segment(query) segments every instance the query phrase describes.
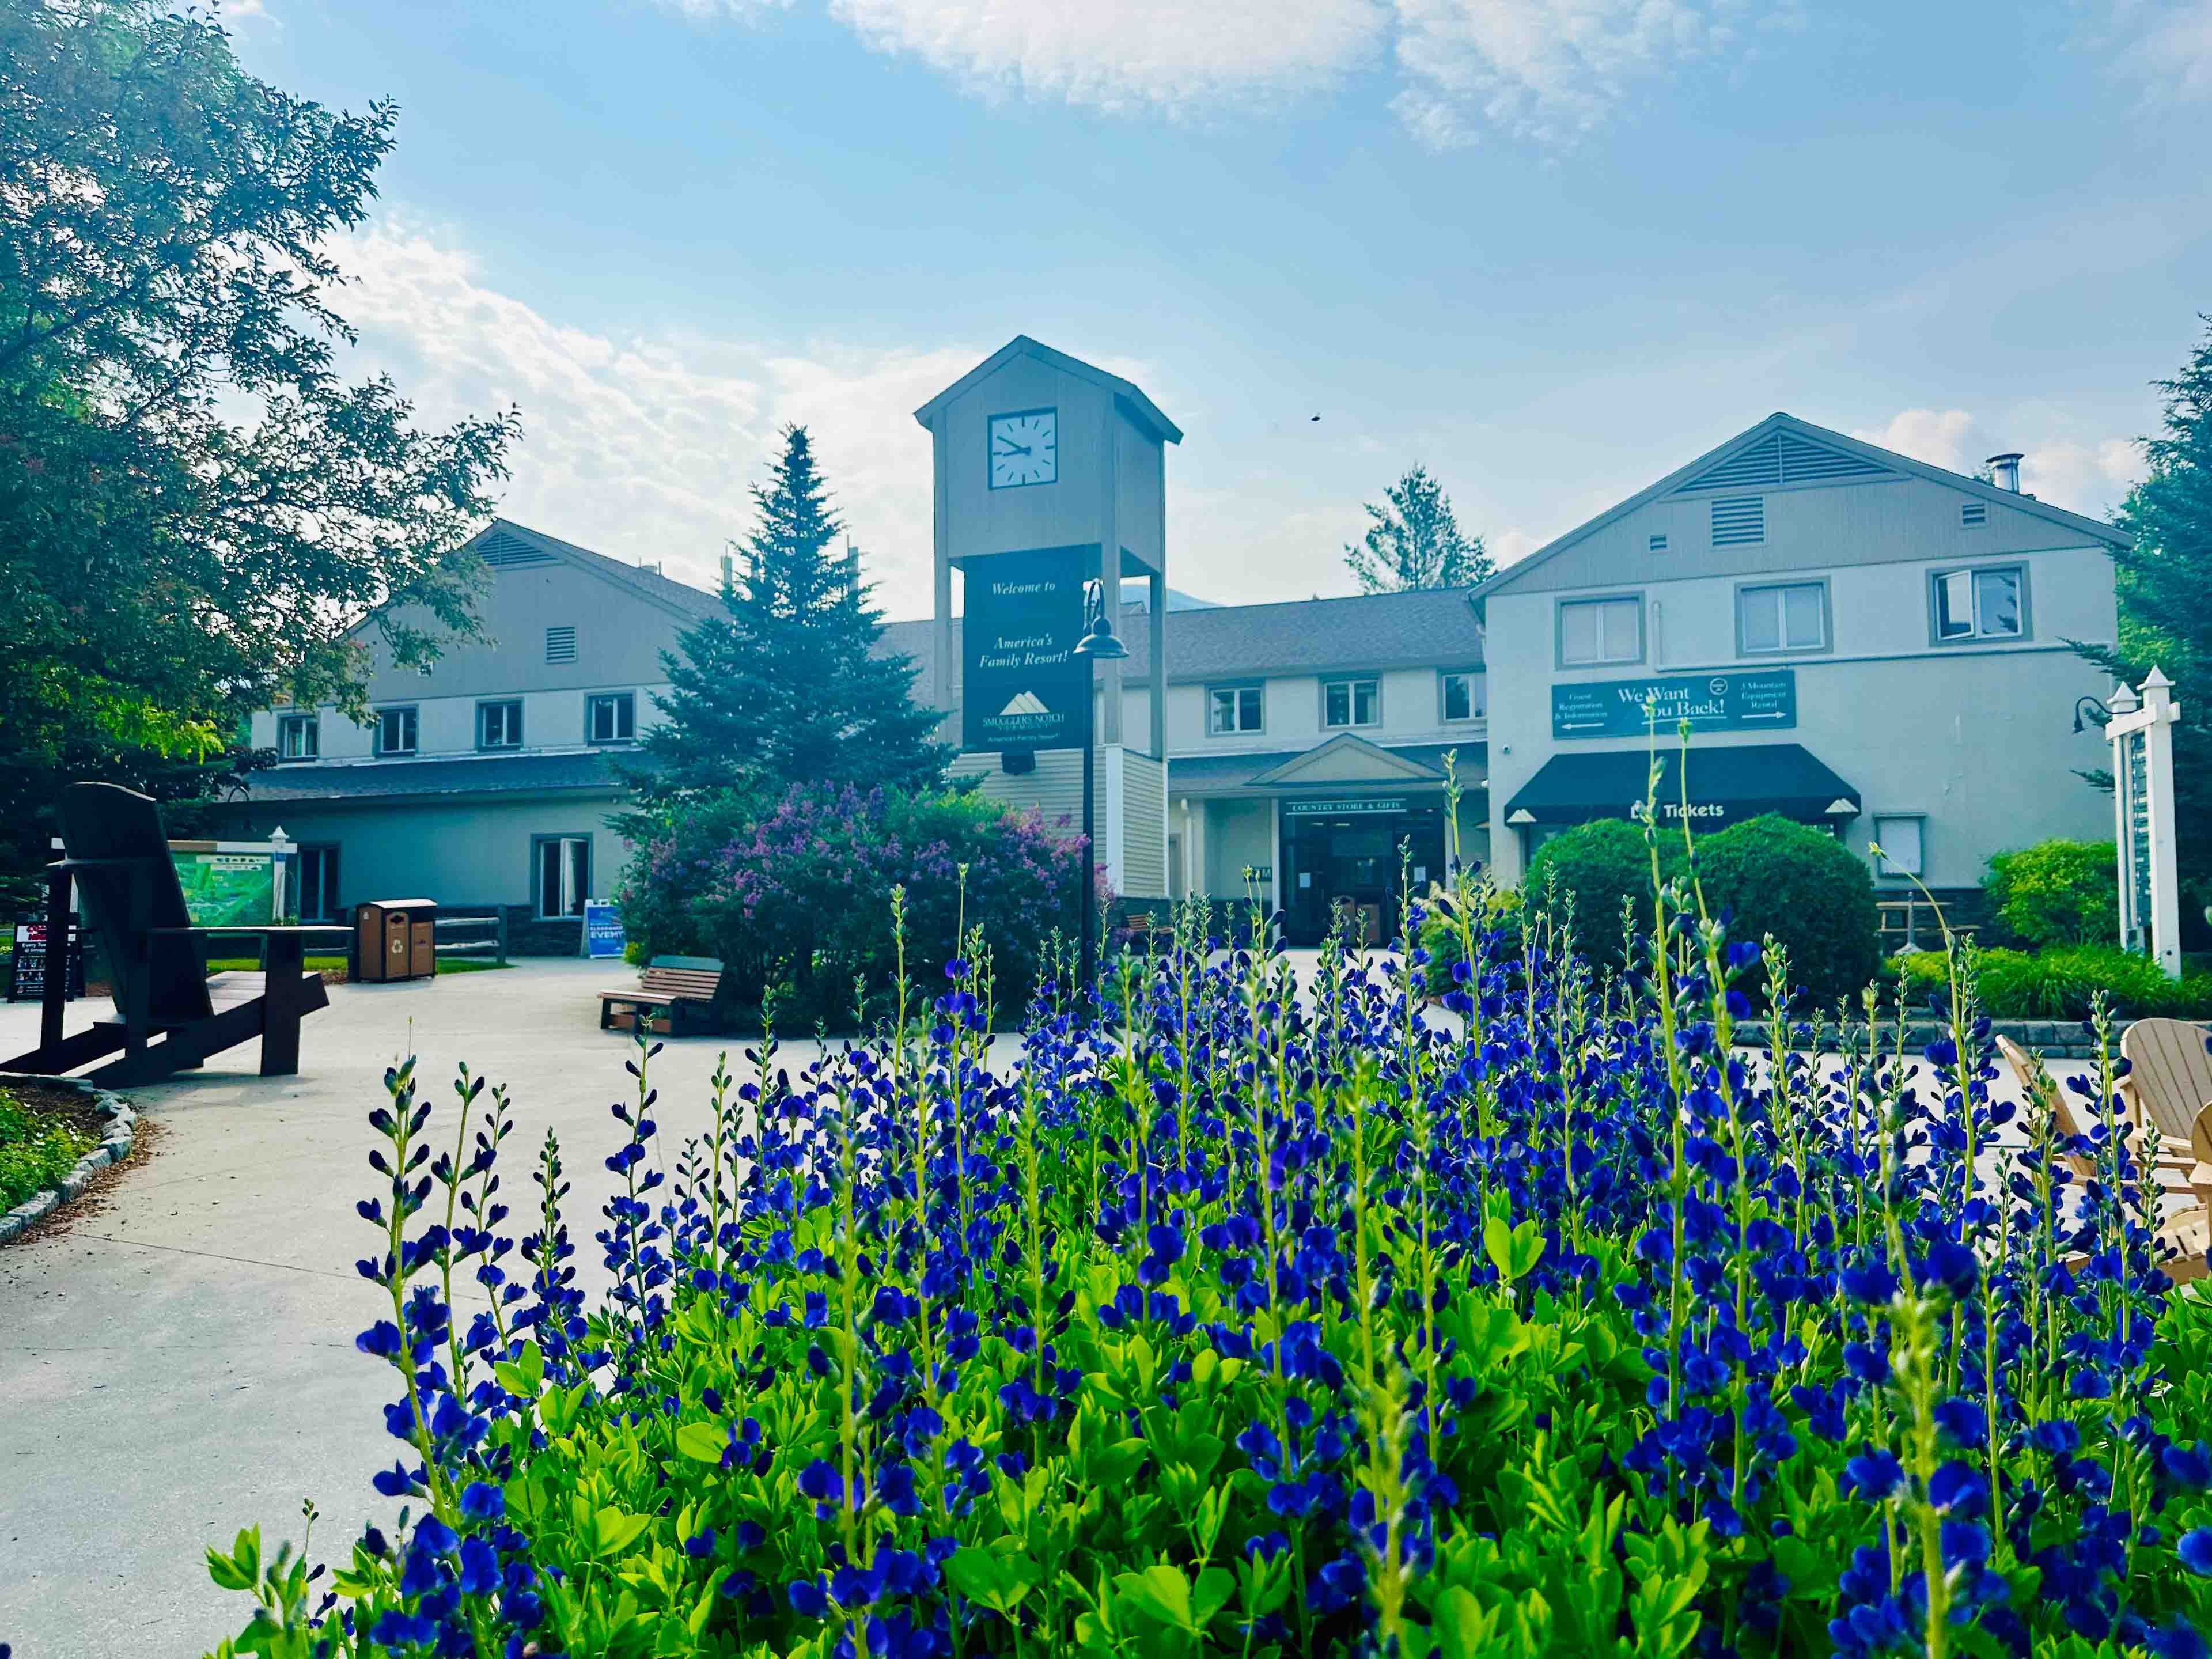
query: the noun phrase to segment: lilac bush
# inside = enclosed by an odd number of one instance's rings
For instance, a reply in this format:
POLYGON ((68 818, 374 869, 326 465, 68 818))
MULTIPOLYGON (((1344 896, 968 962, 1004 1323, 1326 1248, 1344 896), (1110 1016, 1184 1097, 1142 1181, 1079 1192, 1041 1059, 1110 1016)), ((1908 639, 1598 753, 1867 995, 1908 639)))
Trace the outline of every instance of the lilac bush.
POLYGON ((1433 917, 1457 946, 1443 1015, 1423 1008, 1419 949, 1359 960, 1327 951, 1306 994, 1256 918, 1252 950, 1219 949, 1203 908, 1184 909, 1170 950, 1121 963, 1103 1009, 1040 992, 1014 1057, 992 1045, 988 963, 956 956, 927 1002, 896 974, 878 1030, 793 1072, 771 1036, 716 1079, 705 1134, 670 1146, 641 1037, 607 1165, 618 1184, 596 1236, 611 1290, 589 1302, 577 1290, 560 1147, 544 1147, 516 1243, 499 1181, 505 1103, 465 1073, 443 1122, 401 1066, 377 1110, 365 1273, 390 1299, 359 1346, 392 1370, 396 1460, 377 1488, 407 1508, 328 1576, 247 1531, 210 1568, 258 1604, 233 1651, 277 1655, 1353 1656, 2202 1655, 2212 1607, 2212 1302, 2172 1288, 2109 1060, 2006 1104, 1969 976, 1954 986, 1949 1034, 1914 1055, 1893 1007, 1862 1006, 1887 1041, 1823 1058, 1820 1028, 1780 1019, 1763 1055, 1733 1045, 1751 974, 1791 1006, 1787 953, 1730 933, 1686 879, 1658 884, 1620 972, 1594 969, 1561 915, 1497 927, 1498 898, 1462 877, 1433 917), (2073 1089, 2085 1137, 2060 1134, 2057 1088, 2073 1089))
POLYGON ((1034 810, 1012 810, 971 793, 911 795, 894 791, 799 785, 765 813, 708 812, 650 841, 626 877, 621 900, 649 955, 666 951, 716 956, 725 961, 729 994, 747 1008, 758 1008, 770 990, 781 992, 783 1017, 808 1030, 818 1021, 848 1027, 854 1013, 854 981, 862 981, 878 1012, 897 962, 886 919, 891 890, 906 890, 905 942, 910 969, 933 975, 960 953, 963 935, 979 927, 991 941, 1000 1006, 1020 1011, 1053 958, 1052 939, 1076 938, 1084 861, 1082 837, 1034 810))

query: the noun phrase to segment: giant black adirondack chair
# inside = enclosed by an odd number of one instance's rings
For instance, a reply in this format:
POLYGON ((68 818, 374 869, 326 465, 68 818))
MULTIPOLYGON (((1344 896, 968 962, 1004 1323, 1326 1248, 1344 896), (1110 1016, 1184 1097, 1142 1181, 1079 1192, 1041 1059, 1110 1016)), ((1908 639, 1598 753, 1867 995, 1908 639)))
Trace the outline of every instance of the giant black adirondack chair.
POLYGON ((296 1074, 301 1018, 329 1003, 320 978, 304 972, 305 937, 331 929, 286 926, 203 927, 191 925, 155 800, 112 783, 82 782, 64 787, 59 808, 64 857, 49 867, 49 939, 66 939, 71 884, 81 896, 86 926, 99 932, 112 982, 117 1018, 70 1036, 63 1036, 64 974, 47 974, 40 1047, 0 1064, 0 1069, 59 1076, 105 1059, 86 1080, 120 1088, 143 1084, 199 1066, 207 1056, 258 1036, 263 1076, 296 1074), (246 933, 265 939, 264 972, 207 973, 209 938, 246 933))

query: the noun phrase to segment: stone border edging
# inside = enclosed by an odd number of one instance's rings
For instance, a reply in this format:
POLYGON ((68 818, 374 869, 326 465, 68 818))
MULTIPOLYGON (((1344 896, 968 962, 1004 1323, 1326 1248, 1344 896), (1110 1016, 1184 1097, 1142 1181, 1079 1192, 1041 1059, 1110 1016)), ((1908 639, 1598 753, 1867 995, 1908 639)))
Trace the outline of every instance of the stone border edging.
POLYGON ((0 1246, 11 1242, 32 1225, 81 1194, 98 1170, 126 1158, 132 1147, 136 1112, 125 1097, 74 1079, 24 1073, 0 1073, 0 1088, 15 1082, 71 1089, 89 1098, 93 1109, 108 1119, 107 1127, 100 1145, 82 1157, 57 1186, 47 1188, 0 1217, 0 1246))
MULTIPOLYGON (((2022 1047, 2050 1059, 2093 1060, 2097 1050, 2079 1022, 2065 1021, 1992 1020, 1991 1034, 2008 1037, 2022 1047)), ((1906 1021, 1905 1037, 1908 1051, 1916 1054, 1934 1041, 1949 1036, 1949 1026, 1927 1018, 1906 1021)), ((1768 1021, 1749 1020, 1737 1023, 1735 1028, 1735 1047, 1764 1048, 1769 1045, 1768 1021)), ((1832 1024, 1825 1029, 1830 1037, 1847 1033, 1863 1051, 1867 1027, 1856 1022, 1840 1030, 1832 1024)), ((2134 1021, 2115 1020, 2112 1028, 2112 1058, 2118 1061, 2119 1038, 2134 1021)), ((1893 1041, 1895 1026, 1887 1023, 1880 1028, 1885 1049, 1893 1041)))

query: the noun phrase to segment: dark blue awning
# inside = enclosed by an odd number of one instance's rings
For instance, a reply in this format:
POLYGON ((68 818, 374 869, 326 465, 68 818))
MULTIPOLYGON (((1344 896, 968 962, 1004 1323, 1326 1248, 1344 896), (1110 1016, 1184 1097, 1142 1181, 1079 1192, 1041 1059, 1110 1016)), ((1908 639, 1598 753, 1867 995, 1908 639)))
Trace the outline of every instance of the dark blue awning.
MULTIPOLYGON (((1859 792, 1799 744, 1698 747, 1687 751, 1688 815, 1693 826, 1715 828, 1769 812, 1806 823, 1839 823, 1862 811, 1859 792)), ((1572 824, 1605 817, 1631 817, 1639 814, 1647 793, 1651 753, 1644 749, 1554 756, 1510 799, 1504 816, 1508 825, 1572 824)), ((1662 822, 1679 822, 1683 812, 1682 750, 1662 750, 1656 799, 1662 822)))

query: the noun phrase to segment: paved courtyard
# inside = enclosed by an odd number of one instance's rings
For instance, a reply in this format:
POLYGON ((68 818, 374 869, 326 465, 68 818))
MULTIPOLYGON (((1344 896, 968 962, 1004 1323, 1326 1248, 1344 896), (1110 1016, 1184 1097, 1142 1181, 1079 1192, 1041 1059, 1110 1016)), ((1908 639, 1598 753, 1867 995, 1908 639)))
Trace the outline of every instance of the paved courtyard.
MULTIPOLYGON (((250 1603, 209 1583, 200 1551, 258 1521, 269 1539, 297 1534, 301 1498, 318 1500, 319 1549, 343 1548, 377 1500, 367 1480, 397 1449, 380 1428, 388 1373, 351 1346, 382 1297, 351 1265, 375 1240, 352 1206, 370 1191, 365 1112, 383 1097, 382 1070, 411 1046, 443 1115, 457 1061, 510 1087, 516 1111, 502 1193, 519 1210, 531 1201, 530 1158, 549 1125, 559 1133, 574 1188, 569 1220, 587 1279, 595 1276, 598 1207, 611 1181, 600 1162, 621 1136, 606 1108, 626 1091, 629 1037, 598 1030, 594 988, 627 980, 621 966, 561 960, 403 985, 332 987, 332 1006, 306 1023, 300 1076, 263 1080, 254 1044, 215 1058, 203 1073, 134 1095, 161 1131, 158 1157, 114 1180, 100 1208, 0 1254, 0 1632, 21 1659, 198 1655, 241 1626, 250 1603)), ((708 1121, 707 1085, 725 1039, 669 1042, 655 1067, 667 1152, 708 1121)), ((0 1053, 35 1041, 35 1007, 0 1006, 0 1053)), ((812 1045, 787 1050, 797 1065, 812 1045)))
MULTIPOLYGON (((380 1294, 351 1266, 375 1241, 351 1206, 369 1191, 368 1109, 382 1097, 382 1070, 411 1047, 442 1111, 458 1061, 510 1086, 516 1110, 503 1194, 520 1209, 531 1200, 530 1157, 549 1125, 560 1133, 574 1189, 569 1216, 587 1283, 598 1279, 598 1206, 612 1184, 600 1161, 619 1138, 606 1106, 627 1091, 628 1037, 596 1030, 595 988, 624 981, 624 969, 569 961, 541 961, 423 984, 332 987, 332 1006, 307 1023, 299 1077, 262 1080, 252 1045, 216 1058, 203 1073, 136 1095, 161 1132, 158 1155, 112 1182, 103 1202, 37 1239, 0 1250, 0 1635, 21 1659, 198 1655, 242 1623, 248 1602, 214 1589, 201 1564, 201 1547, 258 1522, 269 1540, 297 1534, 301 1498, 313 1496, 321 1511, 319 1554, 343 1547, 377 1502, 368 1477, 395 1455, 380 1426, 387 1370, 354 1352, 352 1334, 377 1313, 380 1294)), ((696 1038, 666 1045, 655 1072, 665 1155, 708 1122, 708 1079, 726 1046, 737 1069, 743 1044, 696 1038)), ((0 1006, 0 1053, 33 1040, 36 1009, 0 1006)), ((812 1055, 811 1043, 786 1050, 794 1067, 812 1055)))

